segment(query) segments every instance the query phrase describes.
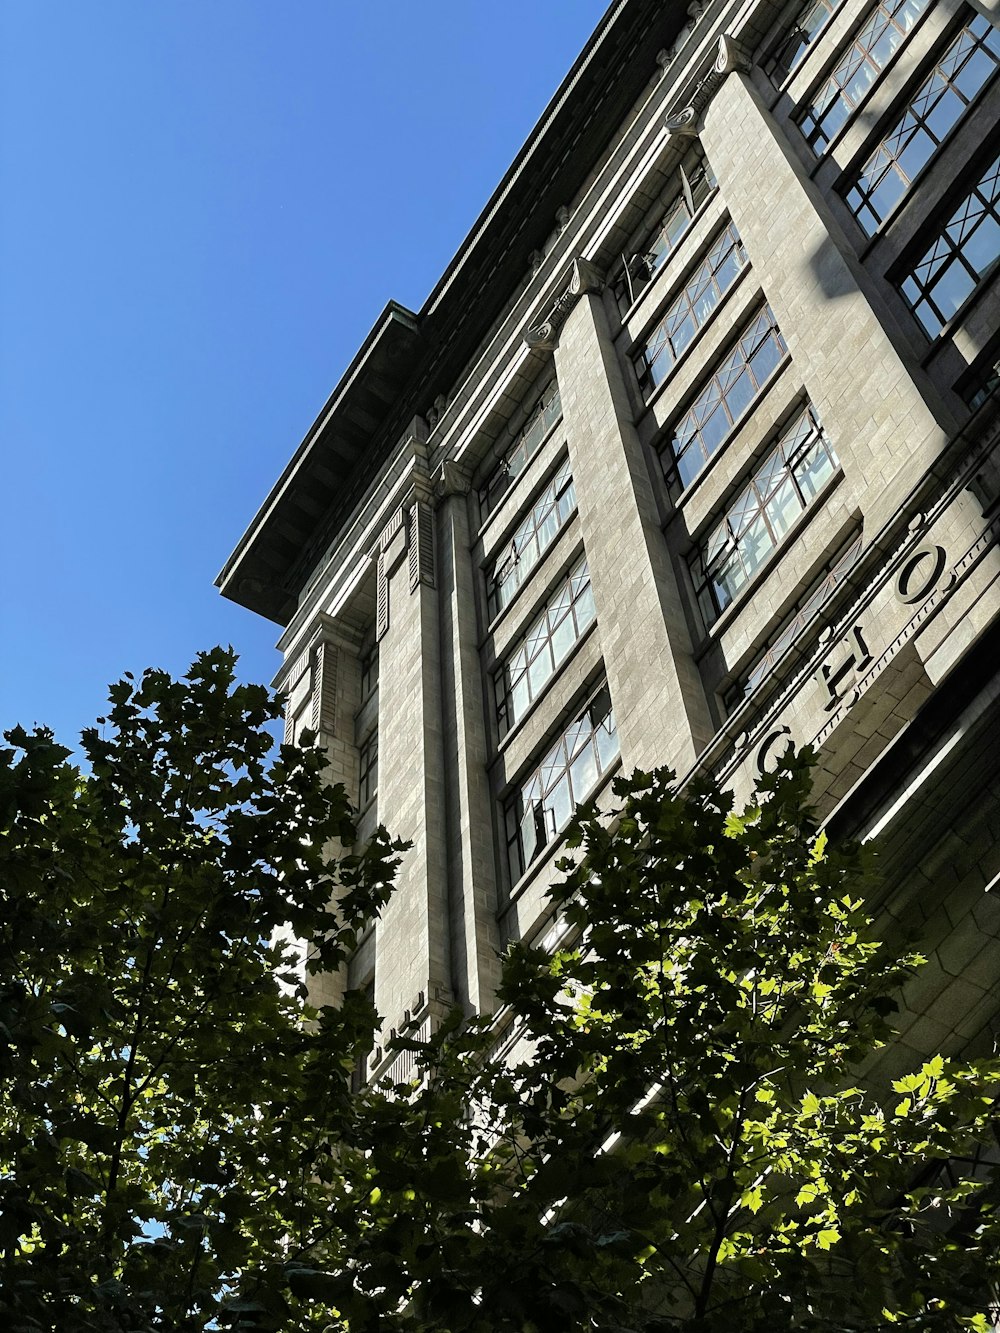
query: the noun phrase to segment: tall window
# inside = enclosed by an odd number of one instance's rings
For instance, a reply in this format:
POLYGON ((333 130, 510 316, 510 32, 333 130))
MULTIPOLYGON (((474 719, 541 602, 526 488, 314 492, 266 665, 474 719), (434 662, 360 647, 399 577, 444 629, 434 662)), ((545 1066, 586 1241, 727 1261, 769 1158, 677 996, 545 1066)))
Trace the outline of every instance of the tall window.
POLYGON ((976 16, 954 37, 889 134, 866 163, 856 183, 845 194, 848 203, 866 234, 872 235, 921 170, 1000 64, 1000 35, 987 18, 976 16))
POLYGON ((557 382, 552 381, 542 394, 517 437, 479 491, 481 514, 483 521, 496 508, 507 491, 522 473, 541 446, 551 429, 561 417, 561 401, 557 382))
POLYGON ((712 244, 707 254, 677 298, 673 302, 634 359, 639 385, 646 397, 664 380, 697 331, 709 318, 721 298, 747 264, 747 257, 735 225, 730 222, 712 244))
POLYGON ((980 282, 994 269, 1000 256, 1000 158, 996 158, 947 221, 918 261, 901 280, 901 291, 929 337, 935 337, 980 282))
POLYGON ((525 636, 509 655, 494 677, 498 725, 501 737, 522 717, 529 706, 542 692, 574 645, 594 621, 595 611, 587 559, 583 558, 563 577, 557 590, 538 615, 525 636))
POLYGON ((807 407, 784 434, 734 505, 699 548, 692 560, 692 572, 700 605, 707 625, 712 623, 754 577, 787 534, 798 515, 810 506, 839 465, 835 452, 825 436, 812 407, 807 407))
POLYGON ((801 6, 790 29, 784 33, 764 64, 765 71, 775 84, 782 84, 798 66, 839 5, 840 0, 806 0, 801 6))
POLYGON ((619 746, 608 688, 604 685, 545 755, 540 764, 504 806, 504 820, 510 882, 514 883, 531 863, 567 823, 576 805, 590 795, 600 779, 618 758, 619 746))
POLYGON ((755 400, 786 352, 786 347, 769 306, 765 305, 754 317, 675 427, 668 443, 669 451, 682 485, 687 486, 693 481, 755 400))
POLYGON ((841 585, 860 555, 862 547, 862 535, 859 531, 827 566, 807 594, 796 606, 780 630, 743 678, 728 693, 725 700, 727 709, 731 711, 746 697, 752 694, 786 654, 796 640, 813 620, 821 608, 841 585))
POLYGON ((669 189, 665 209, 636 253, 627 258, 612 286, 620 313, 624 314, 666 262, 688 230, 694 217, 716 185, 716 180, 699 146, 678 169, 669 189))
POLYGON ((362 742, 359 748, 360 764, 359 791, 359 808, 364 809, 376 795, 378 784, 378 732, 376 727, 362 742))
POLYGON ((822 153, 832 138, 842 127, 877 80, 880 73, 906 38, 930 0, 880 0, 869 13, 865 21, 842 54, 835 68, 811 103, 800 116, 800 124, 807 140, 818 154, 822 153))
POLYGON ((534 566, 559 534, 576 507, 575 490, 567 458, 518 526, 509 544, 486 573, 488 610, 491 620, 509 603, 534 566))
POLYGON ((379 677, 379 658, 378 645, 374 644, 362 657, 361 668, 361 696, 362 702, 366 701, 378 687, 379 677))

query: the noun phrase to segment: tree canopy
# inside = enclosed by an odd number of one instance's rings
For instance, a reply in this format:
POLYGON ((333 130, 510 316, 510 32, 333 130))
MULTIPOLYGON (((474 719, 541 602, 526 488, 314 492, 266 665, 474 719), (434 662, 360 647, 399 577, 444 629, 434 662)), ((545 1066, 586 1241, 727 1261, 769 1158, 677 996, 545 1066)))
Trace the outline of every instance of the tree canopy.
POLYGON ((344 791, 325 782, 323 750, 307 745, 269 750, 280 703, 260 687, 236 685, 231 653, 203 654, 182 681, 154 671, 113 686, 108 718, 83 738, 89 769, 80 773, 48 732, 9 731, 0 772, 0 1327, 165 1333, 231 1327, 338 1333, 685 1333, 993 1328, 998 1186, 989 1169, 1000 1065, 935 1058, 885 1087, 872 1054, 891 1039, 895 993, 921 959, 881 941, 864 907, 865 874, 855 848, 830 849, 808 809, 809 755, 786 759, 744 812, 708 781, 680 793, 667 771, 617 779, 614 811, 578 810, 551 903, 558 943, 545 949, 516 942, 506 954, 497 1014, 454 1015, 426 1040, 396 1038, 417 1063, 413 1080, 350 1092, 350 1073, 374 1043, 378 1019, 364 995, 349 991, 336 1006, 312 1006, 295 940, 307 942, 312 971, 337 969, 386 900, 403 850, 382 831, 359 849, 344 791))

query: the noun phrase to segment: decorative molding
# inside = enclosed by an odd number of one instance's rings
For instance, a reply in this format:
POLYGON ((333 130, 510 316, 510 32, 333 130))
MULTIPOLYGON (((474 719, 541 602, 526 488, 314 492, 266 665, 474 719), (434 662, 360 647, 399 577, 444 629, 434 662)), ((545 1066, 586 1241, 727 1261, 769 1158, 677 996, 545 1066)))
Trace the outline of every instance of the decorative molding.
POLYGON ((387 631, 389 623, 389 608, 388 581, 386 576, 384 555, 380 552, 377 559, 376 572, 376 625, 375 636, 376 642, 380 641, 387 631))
POLYGON ((688 101, 680 108, 667 116, 664 125, 671 137, 688 138, 696 137, 700 132, 703 113, 728 75, 735 72, 748 72, 751 67, 749 54, 740 42, 730 34, 723 34, 720 38, 716 58, 712 67, 697 84, 688 101))
POLYGON ((603 275, 592 262, 578 256, 573 262, 565 289, 553 302, 545 319, 539 324, 530 328, 523 339, 526 345, 534 350, 552 351, 556 347, 560 330, 570 311, 583 293, 599 289, 603 283, 603 275))
POLYGON ((451 460, 443 460, 434 480, 434 496, 439 501, 454 495, 467 496, 472 488, 472 471, 466 464, 451 460))
POLYGON ((333 737, 337 736, 337 697, 340 647, 329 641, 322 641, 315 647, 315 676, 313 684, 312 709, 312 729, 318 734, 333 737))
POLYGON ((421 584, 434 588, 435 581, 433 512, 430 506, 418 501, 413 506, 409 514, 410 539, 409 544, 409 585, 411 593, 421 584))

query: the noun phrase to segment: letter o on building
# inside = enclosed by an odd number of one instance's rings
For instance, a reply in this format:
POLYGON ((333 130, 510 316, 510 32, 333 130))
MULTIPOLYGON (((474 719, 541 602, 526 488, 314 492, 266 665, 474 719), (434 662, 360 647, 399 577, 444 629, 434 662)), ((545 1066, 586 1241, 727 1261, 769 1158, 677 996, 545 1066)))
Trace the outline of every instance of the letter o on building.
POLYGON ((921 547, 908 557, 902 565, 896 578, 895 593, 898 600, 904 604, 913 604, 925 598, 934 588, 942 575, 946 561, 946 550, 939 545, 921 547))

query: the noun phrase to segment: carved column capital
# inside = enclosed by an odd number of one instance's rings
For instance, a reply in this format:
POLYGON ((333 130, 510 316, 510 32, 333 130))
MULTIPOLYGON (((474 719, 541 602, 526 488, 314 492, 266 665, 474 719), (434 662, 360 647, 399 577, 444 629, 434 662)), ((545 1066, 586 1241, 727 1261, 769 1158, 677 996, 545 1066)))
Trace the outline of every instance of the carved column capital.
POLYGON ((582 257, 578 257, 573 260, 564 290, 554 300, 542 322, 530 328, 525 335, 524 340, 527 346, 533 349, 549 351, 554 349, 558 342, 559 330, 579 297, 586 292, 599 289, 603 281, 603 276, 598 268, 590 261, 582 257))
POLYGON ((698 83, 686 104, 666 117, 665 128, 672 137, 687 138, 695 137, 700 133, 702 114, 727 76, 732 73, 749 71, 751 63, 750 57, 745 47, 731 34, 723 34, 720 38, 716 58, 712 67, 698 83))

